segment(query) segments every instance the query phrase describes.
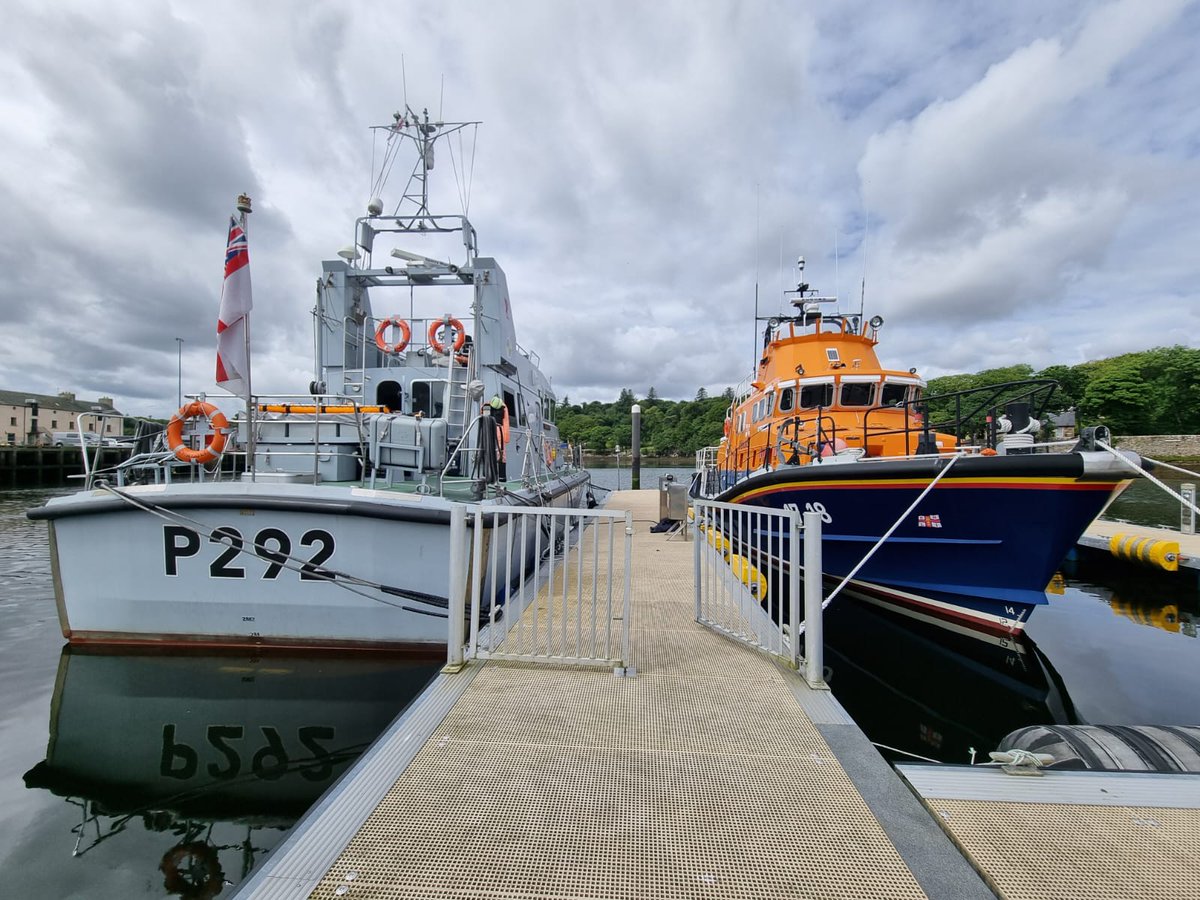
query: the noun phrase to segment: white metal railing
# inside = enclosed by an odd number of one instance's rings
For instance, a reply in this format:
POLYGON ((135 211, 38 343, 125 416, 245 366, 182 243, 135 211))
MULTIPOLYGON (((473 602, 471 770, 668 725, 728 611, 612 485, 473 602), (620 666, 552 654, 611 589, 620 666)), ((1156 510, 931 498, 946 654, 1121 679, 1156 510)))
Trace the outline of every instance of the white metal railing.
POLYGON ((694 582, 696 620, 724 635, 800 668, 800 636, 805 635, 804 676, 813 688, 826 689, 823 672, 822 531, 820 514, 695 499, 694 582), (801 579, 802 573, 813 573, 809 578, 801 579))
POLYGON ((449 666, 461 665, 465 659, 498 659, 528 662, 612 667, 620 674, 633 674, 631 659, 631 587, 632 513, 625 511, 482 505, 454 505, 451 519, 449 666))
POLYGON ((694 564, 696 620, 721 633, 799 666, 799 641, 793 638, 800 618, 800 565, 792 563, 791 555, 800 547, 800 516, 799 512, 697 499, 692 502, 695 516, 694 564))

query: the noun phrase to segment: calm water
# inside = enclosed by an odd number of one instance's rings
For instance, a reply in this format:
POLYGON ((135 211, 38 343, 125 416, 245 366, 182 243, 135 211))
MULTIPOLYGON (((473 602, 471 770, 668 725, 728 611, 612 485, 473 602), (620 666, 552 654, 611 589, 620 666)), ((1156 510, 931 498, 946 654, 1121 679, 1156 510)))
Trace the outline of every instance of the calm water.
MULTIPOLYGON (((1034 610, 1022 641, 996 642, 954 635, 875 608, 835 600, 827 612, 826 657, 834 693, 874 741, 911 753, 951 762, 967 763, 971 746, 984 756, 1009 731, 1031 724, 1200 724, 1200 644, 1197 640, 1200 594, 1194 569, 1174 576, 1120 563, 1103 554, 1085 551, 1075 563, 1065 563, 1060 593, 1048 592, 1049 604, 1034 610)), ((1108 509, 1107 517, 1150 525, 1179 526, 1179 503, 1144 479, 1130 486, 1108 509)), ((1177 490, 1184 477, 1155 475, 1177 490)))
MULTIPOLYGON (((29 522, 23 514, 54 491, 0 492, 0 873, 4 897, 164 897, 189 886, 179 876, 215 887, 237 882, 435 673, 437 666, 378 659, 113 656, 66 653, 57 623, 43 523, 29 522)), ((970 746, 985 754, 1010 729, 1039 722, 1200 724, 1199 594, 1194 574, 1173 579, 1101 560, 1072 569, 1050 604, 1035 611, 1025 640, 1004 645, 924 630, 910 621, 839 598, 828 612, 826 659, 834 692, 874 740, 919 755, 965 763, 970 746)), ((1111 516, 1154 524, 1177 524, 1179 507, 1147 484, 1137 484, 1110 509, 1111 516)), ((655 489, 662 474, 686 479, 692 467, 642 467, 642 487, 655 489)), ((629 488, 629 468, 594 470, 597 487, 629 488)))
POLYGON ((27 521, 23 511, 44 501, 50 491, 0 493, 0 784, 0 895, 31 898, 209 896, 223 885, 236 884, 259 858, 282 840, 290 826, 378 735, 437 672, 440 664, 384 658, 110 655, 71 653, 64 650, 53 597, 44 524, 27 521))

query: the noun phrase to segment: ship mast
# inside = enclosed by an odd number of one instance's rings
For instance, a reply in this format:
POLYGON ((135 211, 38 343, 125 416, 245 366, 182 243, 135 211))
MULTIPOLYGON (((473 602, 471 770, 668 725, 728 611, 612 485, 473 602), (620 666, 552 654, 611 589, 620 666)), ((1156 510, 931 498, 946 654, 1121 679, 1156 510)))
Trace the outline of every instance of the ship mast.
MULTIPOLYGON (((418 115, 407 104, 403 113, 393 113, 393 121, 390 125, 372 126, 372 130, 386 134, 387 148, 379 172, 373 177, 372 196, 377 198, 381 195, 401 145, 407 140, 412 141, 417 149, 416 160, 402 196, 393 212, 399 231, 439 231, 456 230, 440 225, 428 206, 428 177, 435 164, 435 144, 441 139, 470 127, 480 125, 478 121, 456 122, 431 121, 427 107, 418 115)), ((465 218, 467 199, 464 192, 462 196, 465 218)), ((382 201, 372 200, 372 204, 378 203, 382 211, 382 201)), ((464 177, 467 175, 464 159, 464 177)))

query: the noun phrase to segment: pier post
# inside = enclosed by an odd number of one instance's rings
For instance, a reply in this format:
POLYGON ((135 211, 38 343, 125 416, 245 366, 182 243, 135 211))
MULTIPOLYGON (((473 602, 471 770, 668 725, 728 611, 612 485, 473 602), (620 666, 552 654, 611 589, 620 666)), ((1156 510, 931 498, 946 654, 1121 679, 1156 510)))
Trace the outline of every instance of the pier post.
POLYGON ((804 519, 805 647, 805 679, 810 686, 816 688, 826 688, 823 678, 823 635, 822 620, 823 616, 822 541, 822 516, 816 512, 804 512, 804 519))
POLYGON ((466 611, 465 604, 467 571, 466 544, 466 510, 461 503, 453 503, 450 510, 448 593, 448 642, 446 671, 459 671, 464 665, 465 621, 466 611))
POLYGON ((640 489, 641 441, 641 406, 635 403, 631 408, 632 422, 632 464, 631 487, 634 491, 640 489))

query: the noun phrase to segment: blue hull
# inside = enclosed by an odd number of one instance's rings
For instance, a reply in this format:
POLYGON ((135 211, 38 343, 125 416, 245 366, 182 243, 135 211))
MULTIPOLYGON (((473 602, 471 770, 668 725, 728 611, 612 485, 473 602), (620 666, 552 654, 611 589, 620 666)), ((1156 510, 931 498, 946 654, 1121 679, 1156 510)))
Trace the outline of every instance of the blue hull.
MULTIPOLYGON (((965 458, 918 504, 855 576, 855 587, 887 603, 919 609, 932 617, 961 618, 996 631, 1021 628, 1033 607, 1046 602, 1044 591, 1062 559, 1113 496, 1128 480, 1117 475, 1084 479, 1082 462, 1077 454, 965 458)), ((839 580, 851 572, 928 485, 947 460, 936 458, 884 462, 787 468, 750 477, 716 498, 722 501, 766 508, 819 512, 823 518, 823 573, 839 580)), ((757 535, 760 561, 775 569, 802 558, 802 550, 791 552, 785 535, 757 535)), ((740 536, 729 536, 746 547, 740 536)))

